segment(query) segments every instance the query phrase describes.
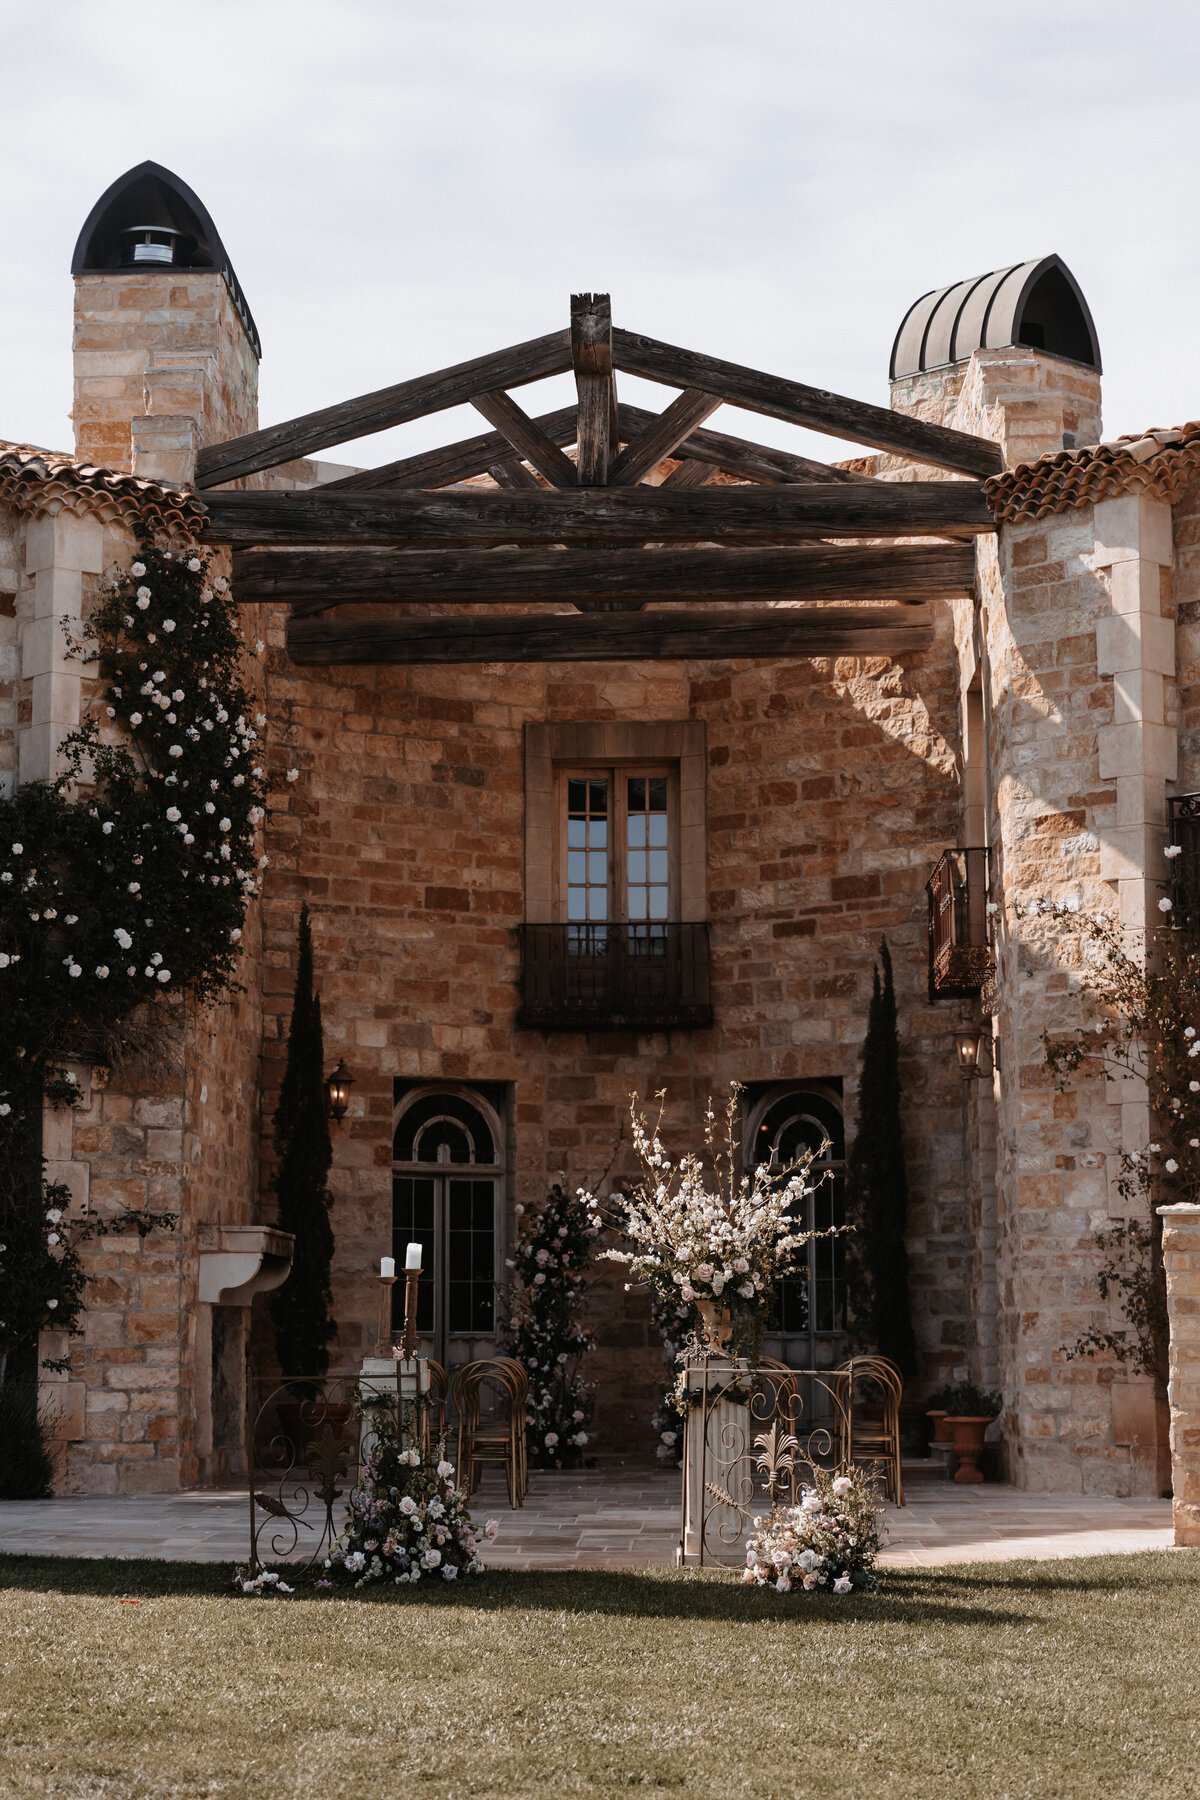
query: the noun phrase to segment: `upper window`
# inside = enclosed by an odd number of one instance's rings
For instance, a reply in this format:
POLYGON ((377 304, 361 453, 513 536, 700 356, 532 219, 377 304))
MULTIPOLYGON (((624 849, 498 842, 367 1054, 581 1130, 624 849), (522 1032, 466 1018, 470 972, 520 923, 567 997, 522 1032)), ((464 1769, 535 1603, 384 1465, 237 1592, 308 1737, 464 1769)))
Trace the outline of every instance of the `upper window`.
POLYGON ((558 801, 560 836, 560 916, 570 923, 657 922, 676 917, 678 884, 677 775, 669 766, 655 770, 561 770, 558 801))

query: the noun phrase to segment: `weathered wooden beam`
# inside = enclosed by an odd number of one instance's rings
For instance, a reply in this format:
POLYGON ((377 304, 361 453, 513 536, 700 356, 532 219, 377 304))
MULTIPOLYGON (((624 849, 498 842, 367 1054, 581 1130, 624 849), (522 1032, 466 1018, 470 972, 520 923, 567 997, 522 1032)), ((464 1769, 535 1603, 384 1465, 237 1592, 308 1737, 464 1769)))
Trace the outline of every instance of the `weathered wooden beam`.
MULTIPOLYGON (((727 473, 749 480, 771 484, 804 481, 840 482, 845 484, 871 482, 874 478, 798 455, 706 429, 694 432, 677 447, 676 455, 704 462, 727 473)), ((660 415, 623 402, 619 408, 621 435, 628 441, 647 427, 660 415)))
POLYGON ((583 294, 571 296, 571 348, 578 398, 577 483, 582 486, 602 486, 607 483, 609 459, 615 453, 616 409, 611 347, 612 327, 610 298, 605 294, 583 294))
POLYGON ((555 487, 574 487, 578 484, 576 466, 540 429, 532 418, 521 409, 506 392, 498 390, 473 396, 472 404, 501 434, 513 448, 555 487))
POLYGON ((620 452, 608 474, 612 485, 634 485, 677 449, 721 404, 720 397, 688 388, 620 452))
MULTIPOLYGON (((321 492, 374 491, 393 488, 435 488, 490 472, 494 464, 511 460, 511 445, 501 433, 492 431, 319 485, 321 492)), ((577 429, 577 409, 574 404, 536 417, 533 423, 558 447, 575 442, 577 429)))
POLYGON ((563 330, 359 397, 241 437, 201 449, 197 458, 196 486, 208 488, 293 459, 469 401, 476 394, 530 383, 571 368, 569 333, 563 330))
POLYGON ((293 661, 301 664, 598 661, 905 655, 917 654, 931 645, 933 634, 928 609, 914 607, 861 611, 764 608, 751 615, 748 611, 676 613, 616 612, 575 615, 475 615, 428 618, 294 618, 287 625, 287 649, 293 661))
POLYGON ((675 488, 691 488, 701 486, 714 474, 711 464, 688 458, 677 463, 676 467, 664 480, 661 486, 675 488))
POLYGON ((989 476, 1004 467, 999 447, 990 441, 915 419, 910 416, 683 349, 635 333, 613 329, 614 362, 619 370, 668 385, 692 387, 721 395, 728 403, 854 442, 973 476, 989 476))
POLYGON ((994 521, 980 483, 943 481, 762 486, 740 485, 684 490, 643 487, 544 491, 534 494, 470 490, 369 493, 310 491, 227 492, 206 495, 208 541, 235 544, 396 544, 428 548, 505 544, 594 546, 679 541, 780 544, 816 537, 875 537, 976 534, 994 531, 994 521))
POLYGON ((505 460, 496 462, 489 466, 488 472, 499 487, 512 490, 540 490, 542 485, 535 474, 517 456, 505 460))
POLYGON ((288 601, 512 604, 524 603, 764 601, 814 598, 826 600, 933 600, 972 593, 975 551, 970 543, 918 545, 805 545, 785 549, 687 548, 582 550, 492 549, 430 552, 387 549, 298 550, 253 549, 234 552, 233 591, 239 602, 288 601))

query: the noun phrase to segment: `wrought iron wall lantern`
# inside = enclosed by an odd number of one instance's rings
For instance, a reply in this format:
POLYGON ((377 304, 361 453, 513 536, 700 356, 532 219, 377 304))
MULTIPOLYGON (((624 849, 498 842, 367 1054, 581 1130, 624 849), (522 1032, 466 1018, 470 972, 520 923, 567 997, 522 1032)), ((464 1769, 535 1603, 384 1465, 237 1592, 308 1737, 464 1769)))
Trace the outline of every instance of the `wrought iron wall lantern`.
POLYGON ((986 1023, 980 1024, 966 1022, 955 1028, 954 1035, 958 1070, 964 1081, 986 1078, 998 1064, 997 1046, 986 1023), (991 1050, 991 1066, 986 1066, 985 1047, 991 1050))
POLYGON ((348 1113, 350 1100, 350 1090, 354 1083, 354 1078, 347 1069, 343 1059, 339 1059, 338 1065, 326 1081, 326 1107, 329 1116, 336 1121, 342 1121, 348 1113))

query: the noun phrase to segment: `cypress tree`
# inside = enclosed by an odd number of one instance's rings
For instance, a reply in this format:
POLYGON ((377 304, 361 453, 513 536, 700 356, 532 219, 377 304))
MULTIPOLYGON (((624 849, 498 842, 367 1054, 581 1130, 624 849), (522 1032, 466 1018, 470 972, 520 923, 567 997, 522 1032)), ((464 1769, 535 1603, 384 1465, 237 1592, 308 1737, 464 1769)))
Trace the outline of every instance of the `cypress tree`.
POLYGON ((907 1378, 916 1371, 915 1343, 910 1314, 906 1242, 908 1191, 902 1138, 897 1013, 890 954, 885 939, 880 945, 880 963, 873 969, 873 987, 863 1048, 857 1134, 847 1162, 847 1222, 855 1227, 846 1240, 849 1303, 852 1322, 870 1347, 896 1364, 907 1378))
POLYGON ((332 1148, 325 1106, 323 1033, 319 997, 314 993, 312 942, 307 905, 301 908, 297 972, 285 1070, 274 1120, 274 1137, 278 1161, 274 1184, 280 1228, 295 1235, 292 1269, 285 1283, 272 1296, 271 1309, 278 1360, 284 1376, 323 1378, 329 1363, 328 1345, 338 1329, 331 1316, 332 1297, 330 1281, 333 1241, 327 1180, 332 1160, 332 1148))

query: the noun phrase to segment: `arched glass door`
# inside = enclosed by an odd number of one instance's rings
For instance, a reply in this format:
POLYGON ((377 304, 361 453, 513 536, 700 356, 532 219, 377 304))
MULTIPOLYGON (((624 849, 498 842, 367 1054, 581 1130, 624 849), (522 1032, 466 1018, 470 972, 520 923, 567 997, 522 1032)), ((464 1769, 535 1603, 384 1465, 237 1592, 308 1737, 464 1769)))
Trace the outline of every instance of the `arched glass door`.
MULTIPOLYGON (((407 1242, 421 1242, 424 1269, 418 1290, 418 1330, 425 1349, 447 1368, 496 1353, 497 1304, 502 1248, 503 1152, 501 1119, 482 1097, 468 1089, 418 1089, 404 1096, 396 1111, 393 1152, 393 1250, 398 1270, 403 1270, 407 1242)), ((393 1329, 401 1328, 404 1286, 399 1280, 394 1291, 393 1329)))
MULTIPOLYGON (((844 1223, 845 1128, 839 1099, 831 1090, 815 1085, 773 1088, 760 1098, 747 1121, 746 1166, 751 1169, 764 1163, 782 1168, 806 1149, 813 1151, 815 1188, 806 1203, 805 1229, 822 1230, 844 1223)), ((797 1367, 828 1367, 840 1360, 845 1326, 844 1247, 841 1238, 817 1238, 799 1250, 795 1270, 778 1282, 776 1301, 777 1324, 764 1339, 764 1352, 797 1367)))

